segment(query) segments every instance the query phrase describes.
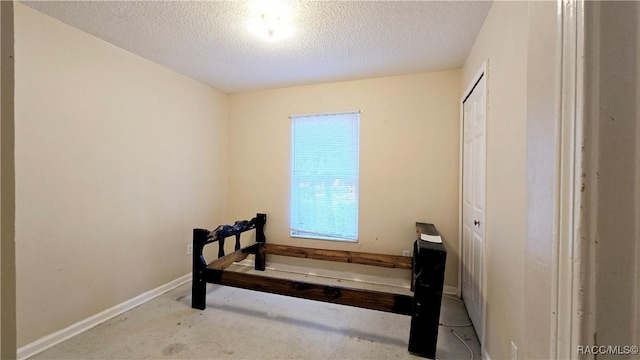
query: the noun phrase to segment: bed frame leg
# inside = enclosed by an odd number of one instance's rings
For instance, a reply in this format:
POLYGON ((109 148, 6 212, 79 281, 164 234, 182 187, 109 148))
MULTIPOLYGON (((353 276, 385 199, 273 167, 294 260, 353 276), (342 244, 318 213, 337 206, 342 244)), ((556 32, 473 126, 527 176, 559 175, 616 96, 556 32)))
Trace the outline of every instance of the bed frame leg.
POLYGON ((255 255, 255 270, 260 271, 264 271, 266 267, 266 257, 263 246, 263 243, 258 243, 257 251, 255 255))
POLYGON ((266 242, 266 238, 264 232, 264 227, 266 223, 266 214, 262 214, 258 213, 256 216, 256 243, 258 243, 258 247, 257 251, 255 255, 255 270, 264 271, 266 266, 266 256, 262 245, 266 242))
POLYGON ((443 288, 446 257, 446 251, 426 248, 418 245, 421 240, 417 240, 414 244, 413 269, 413 276, 414 300, 408 350, 414 354, 432 359, 436 358, 437 341, 443 288))
POLYGON ((192 308, 204 310, 206 306, 206 285, 205 276, 206 262, 203 256, 203 248, 206 243, 209 232, 203 229, 194 229, 193 234, 193 259, 192 282, 192 308))

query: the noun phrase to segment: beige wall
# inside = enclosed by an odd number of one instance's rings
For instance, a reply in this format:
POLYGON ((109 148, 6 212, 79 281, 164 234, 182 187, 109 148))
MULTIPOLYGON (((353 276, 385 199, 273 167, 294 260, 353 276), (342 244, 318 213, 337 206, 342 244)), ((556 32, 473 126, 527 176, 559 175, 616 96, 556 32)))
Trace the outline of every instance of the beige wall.
POLYGON ((329 248, 402 255, 402 249, 410 249, 415 238, 415 221, 433 222, 443 234, 449 252, 446 273, 446 286, 457 286, 458 230, 458 199, 460 70, 447 71, 355 81, 295 87, 230 95, 229 168, 229 214, 232 219, 246 218, 257 212, 266 212, 268 216, 267 230, 268 242, 301 246, 329 248), (360 208, 359 242, 355 244, 293 238, 289 236, 289 209, 290 115, 348 111, 361 110, 360 208))
POLYGON ((485 256, 486 286, 485 292, 486 310, 486 329, 484 345, 492 359, 511 358, 510 342, 513 341, 520 350, 524 348, 525 339, 524 304, 525 279, 526 199, 526 148, 527 88, 528 4, 524 2, 494 2, 463 68, 461 87, 465 89, 484 61, 488 60, 487 97, 487 165, 485 256))
POLYGON ((549 358, 552 345, 551 337, 553 305, 552 298, 553 259, 557 229, 556 222, 557 194, 556 190, 559 167, 554 160, 559 152, 559 119, 557 114, 556 97, 557 75, 556 31, 557 3, 550 1, 529 2, 528 20, 529 24, 527 66, 527 132, 526 136, 527 192, 527 233, 525 249, 524 308, 525 342, 519 352, 520 358, 539 359, 549 358))
POLYGON ((227 96, 213 89, 72 28, 21 4, 16 3, 16 232, 17 250, 18 344, 23 345, 184 275, 190 271, 190 257, 185 253, 194 226, 210 227, 226 217, 227 161, 227 96))

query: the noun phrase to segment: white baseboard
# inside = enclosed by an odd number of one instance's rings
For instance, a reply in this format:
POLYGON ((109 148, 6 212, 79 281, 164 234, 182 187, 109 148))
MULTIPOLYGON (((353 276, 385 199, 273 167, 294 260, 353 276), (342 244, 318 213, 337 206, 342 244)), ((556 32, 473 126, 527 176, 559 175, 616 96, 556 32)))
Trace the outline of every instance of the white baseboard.
POLYGON ((484 349, 483 347, 482 352, 482 356, 483 360, 491 360, 491 358, 488 353, 485 347, 484 349))
POLYGON ((443 289, 443 293, 448 295, 452 295, 457 297, 458 293, 458 288, 455 286, 450 286, 444 285, 443 289))
POLYGON ((22 360, 27 359, 47 349, 68 339, 100 324, 167 292, 191 280, 192 276, 190 273, 174 280, 119 304, 113 307, 103 311, 88 318, 84 319, 54 333, 50 334, 21 347, 17 351, 17 359, 22 360))

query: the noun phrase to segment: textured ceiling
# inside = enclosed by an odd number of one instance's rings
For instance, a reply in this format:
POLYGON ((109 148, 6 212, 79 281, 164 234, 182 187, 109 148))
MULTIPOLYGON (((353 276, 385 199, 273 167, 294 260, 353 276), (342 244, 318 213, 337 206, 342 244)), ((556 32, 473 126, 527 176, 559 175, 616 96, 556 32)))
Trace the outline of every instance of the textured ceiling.
POLYGON ((270 43, 249 30, 249 24, 260 20, 266 2, 238 1, 25 1, 27 5, 108 42, 210 85, 227 93, 232 93, 293 85, 367 78, 456 68, 462 66, 491 5, 489 1, 378 1, 279 1, 283 21, 290 21, 291 37, 270 43))

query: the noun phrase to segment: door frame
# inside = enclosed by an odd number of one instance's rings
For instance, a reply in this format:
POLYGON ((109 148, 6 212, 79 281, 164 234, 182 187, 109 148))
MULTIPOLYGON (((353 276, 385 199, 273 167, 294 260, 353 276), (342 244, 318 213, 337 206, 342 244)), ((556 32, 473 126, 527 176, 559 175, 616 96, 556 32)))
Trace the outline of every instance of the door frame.
MULTIPOLYGON (((464 258, 463 255, 463 167, 464 155, 464 102, 474 89, 480 78, 484 76, 485 110, 484 133, 484 156, 485 162, 484 175, 485 179, 484 184, 485 201, 484 208, 485 209, 483 222, 485 223, 485 230, 483 235, 482 248, 482 282, 481 286, 483 295, 486 295, 486 247, 487 229, 486 225, 487 211, 486 205, 487 171, 487 130, 489 87, 489 61, 488 59, 483 62, 481 66, 469 83, 460 100, 460 108, 459 155, 459 201, 458 238, 458 245, 460 257, 458 263, 458 289, 457 293, 458 297, 462 298, 462 266, 464 258)), ((484 354, 484 346, 486 334, 486 303, 485 296, 481 296, 482 339, 479 339, 481 346, 481 350, 484 354)))
POLYGON ((588 206, 582 195, 580 174, 584 172, 584 153, 580 150, 585 137, 585 113, 588 109, 585 99, 585 5, 584 0, 557 0, 557 34, 560 49, 556 67, 559 74, 556 85, 557 112, 559 120, 558 131, 559 135, 556 139, 558 173, 556 177, 556 200, 555 211, 556 235, 553 240, 552 285, 551 345, 550 356, 555 358, 576 359, 580 357, 575 350, 577 345, 587 343, 585 334, 593 334, 595 330, 589 320, 575 315, 580 311, 590 312, 589 303, 591 294, 588 290, 581 296, 582 287, 589 285, 589 275, 580 268, 583 261, 588 261, 589 240, 584 235, 581 221, 584 214, 583 206, 588 206))

